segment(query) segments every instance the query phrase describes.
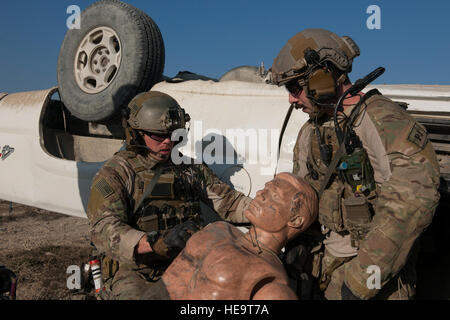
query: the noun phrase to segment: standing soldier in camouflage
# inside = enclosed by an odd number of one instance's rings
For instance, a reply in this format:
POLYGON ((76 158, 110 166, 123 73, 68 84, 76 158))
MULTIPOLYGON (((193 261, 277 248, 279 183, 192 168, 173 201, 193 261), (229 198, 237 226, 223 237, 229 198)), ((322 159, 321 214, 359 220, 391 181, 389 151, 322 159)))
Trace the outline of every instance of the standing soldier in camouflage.
POLYGON ((401 107, 374 89, 365 94, 358 90, 352 95, 343 95, 352 85, 347 75, 352 69, 353 59, 360 54, 358 47, 350 37, 340 37, 333 33, 322 29, 307 29, 291 38, 276 58, 272 67, 273 83, 286 86, 291 104, 309 114, 310 119, 300 130, 294 150, 294 173, 306 179, 318 193, 320 198, 318 224, 322 245, 314 248, 312 271, 326 299, 411 299, 415 292, 415 267, 418 237, 431 222, 439 199, 439 168, 434 151, 423 126, 418 123, 401 107), (336 108, 338 100, 342 97, 342 108, 336 108), (380 282, 376 282, 378 269, 380 282))
POLYGON ((98 252, 104 254, 102 270, 105 283, 115 299, 136 299, 155 282, 159 279, 172 260, 184 247, 188 238, 202 226, 199 217, 201 200, 219 214, 225 220, 236 223, 248 222, 243 214, 251 199, 234 190, 218 179, 206 165, 174 165, 170 158, 174 143, 171 139, 172 131, 179 129, 184 129, 189 117, 173 98, 166 94, 158 92, 141 93, 133 99, 126 110, 123 122, 126 134, 127 149, 114 155, 103 167, 93 179, 88 210, 92 241, 98 252))

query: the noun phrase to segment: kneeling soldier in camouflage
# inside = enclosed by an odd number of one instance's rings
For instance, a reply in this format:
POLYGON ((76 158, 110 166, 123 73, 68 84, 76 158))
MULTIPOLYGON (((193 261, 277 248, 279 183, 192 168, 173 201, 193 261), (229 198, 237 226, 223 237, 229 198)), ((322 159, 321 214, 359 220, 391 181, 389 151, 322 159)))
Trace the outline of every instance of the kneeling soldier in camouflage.
POLYGON ((200 215, 200 200, 205 203, 227 221, 237 223, 248 222, 243 214, 251 199, 234 190, 218 179, 206 165, 198 165, 188 164, 174 165, 170 158, 174 143, 170 138, 174 130, 184 129, 189 117, 173 98, 161 92, 149 92, 140 94, 131 101, 125 113, 123 122, 127 138, 127 149, 118 153, 104 165, 93 180, 88 210, 92 241, 98 251, 103 255, 102 270, 106 287, 114 299, 136 299, 156 281, 160 278, 170 263, 184 247, 188 238, 201 227, 200 215))

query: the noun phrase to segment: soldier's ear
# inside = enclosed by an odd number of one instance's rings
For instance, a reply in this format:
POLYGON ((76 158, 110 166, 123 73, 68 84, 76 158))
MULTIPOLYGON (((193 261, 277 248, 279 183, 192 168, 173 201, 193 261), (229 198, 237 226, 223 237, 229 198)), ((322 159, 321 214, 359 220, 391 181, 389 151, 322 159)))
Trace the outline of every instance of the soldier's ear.
POLYGON ((303 226, 304 222, 304 218, 300 215, 296 215, 291 217, 288 223, 288 226, 297 229, 301 229, 303 226))

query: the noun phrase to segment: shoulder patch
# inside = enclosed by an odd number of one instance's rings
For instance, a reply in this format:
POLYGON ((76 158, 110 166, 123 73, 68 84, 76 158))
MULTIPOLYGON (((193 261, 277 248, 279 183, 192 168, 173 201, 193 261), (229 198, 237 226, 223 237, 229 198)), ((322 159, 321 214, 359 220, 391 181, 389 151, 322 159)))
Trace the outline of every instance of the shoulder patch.
POLYGON ((415 123, 410 132, 407 139, 411 142, 418 146, 421 150, 422 149, 424 148, 428 140, 427 138, 427 134, 426 130, 417 123, 415 123))
POLYGON ((113 190, 104 178, 101 178, 94 186, 94 188, 105 198, 107 198, 113 194, 114 192, 113 190))

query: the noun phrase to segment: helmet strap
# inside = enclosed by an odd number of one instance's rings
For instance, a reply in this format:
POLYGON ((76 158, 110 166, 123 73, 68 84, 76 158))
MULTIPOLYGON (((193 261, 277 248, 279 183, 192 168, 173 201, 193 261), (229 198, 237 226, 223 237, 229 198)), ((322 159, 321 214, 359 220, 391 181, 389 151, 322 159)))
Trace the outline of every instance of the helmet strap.
POLYGON ((127 131, 129 137, 129 141, 128 144, 134 146, 138 146, 146 144, 144 143, 143 143, 142 139, 136 131, 136 130, 129 126, 126 131, 127 131))
POLYGON ((338 78, 336 82, 337 84, 338 89, 340 89, 340 88, 348 79, 348 75, 345 73, 343 74, 338 78))
POLYGON ((124 127, 125 136, 125 140, 127 145, 131 145, 132 143, 132 135, 130 131, 132 130, 130 126, 128 124, 127 120, 124 118, 123 117, 122 123, 123 129, 124 127))

